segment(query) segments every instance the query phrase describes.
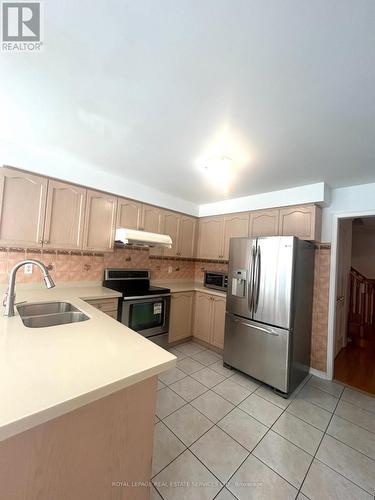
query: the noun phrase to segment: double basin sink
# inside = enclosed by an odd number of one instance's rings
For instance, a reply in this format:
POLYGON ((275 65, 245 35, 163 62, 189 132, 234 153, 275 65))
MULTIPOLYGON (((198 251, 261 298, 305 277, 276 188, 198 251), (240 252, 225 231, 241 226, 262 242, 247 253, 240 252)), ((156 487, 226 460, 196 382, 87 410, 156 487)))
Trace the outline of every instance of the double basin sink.
POLYGON ((66 324, 79 322, 88 320, 89 317, 73 305, 67 302, 59 302, 45 302, 21 304, 17 306, 17 309, 24 325, 30 328, 40 328, 66 324))

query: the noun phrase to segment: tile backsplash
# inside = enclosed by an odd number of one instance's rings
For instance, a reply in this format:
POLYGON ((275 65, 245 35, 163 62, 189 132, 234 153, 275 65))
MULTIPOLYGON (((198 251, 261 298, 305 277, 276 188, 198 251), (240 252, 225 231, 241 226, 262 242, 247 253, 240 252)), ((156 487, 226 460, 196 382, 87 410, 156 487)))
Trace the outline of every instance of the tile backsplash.
MULTIPOLYGON (((149 255, 148 249, 117 249, 113 252, 101 254, 82 252, 44 251, 24 249, 10 249, 0 248, 0 283, 7 283, 9 273, 13 266, 22 260, 29 258, 40 260, 50 269, 50 273, 57 283, 61 282, 82 281, 102 281, 104 268, 110 267, 150 269, 152 280, 168 280, 172 279, 187 280, 198 280, 203 281, 204 270, 227 270, 227 263, 220 263, 206 262, 172 258, 160 258, 149 255)), ((24 283, 35 283, 41 280, 38 270, 34 269, 33 274, 25 274, 22 269, 17 276, 17 282, 24 283)))

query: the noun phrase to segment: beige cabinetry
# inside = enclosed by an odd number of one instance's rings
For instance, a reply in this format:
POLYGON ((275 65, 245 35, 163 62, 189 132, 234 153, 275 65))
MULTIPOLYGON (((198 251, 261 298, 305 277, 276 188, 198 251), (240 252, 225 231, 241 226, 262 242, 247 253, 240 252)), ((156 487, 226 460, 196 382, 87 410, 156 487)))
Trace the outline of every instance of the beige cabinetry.
POLYGON ((164 256, 176 256, 180 257, 191 258, 195 256, 196 236, 196 228, 197 222, 194 217, 187 216, 172 212, 165 212, 164 221, 164 232, 172 238, 172 249, 164 249, 164 256))
POLYGON ((296 236, 302 239, 319 241, 321 233, 321 207, 314 205, 304 205, 300 206, 297 206, 280 209, 279 228, 279 234, 285 236, 296 236))
POLYGON ((225 316, 226 298, 201 292, 195 292, 194 311, 194 321, 193 336, 223 350, 224 342, 225 316))
POLYGON ((78 186, 53 180, 50 180, 48 184, 45 218, 45 224, 43 240, 43 245, 45 248, 82 249, 86 194, 86 189, 78 186))
POLYGON ((96 308, 115 319, 117 319, 118 307, 118 299, 116 298, 110 298, 106 299, 92 299, 84 301, 96 308))
POLYGON ((141 226, 144 231, 155 233, 163 233, 164 225, 164 213, 160 208, 149 205, 144 204, 142 212, 142 221, 141 226))
POLYGON ((239 213, 228 215, 224 217, 223 230, 223 246, 220 259, 221 258, 228 260, 229 256, 229 246, 230 238, 235 237, 248 237, 249 213, 247 212, 245 213, 239 213))
POLYGON ((0 244, 6 246, 19 246, 33 248, 42 246, 45 216, 45 208, 47 192, 48 179, 40 176, 2 167, 0 171, 0 244))
POLYGON ((279 234, 279 209, 270 209, 268 210, 262 210, 250 212, 249 223, 249 236, 253 237, 264 236, 274 236, 279 234))
POLYGON ((169 343, 173 342, 192 336, 192 320, 193 306, 194 292, 179 292, 172 294, 171 299, 170 326, 169 324, 169 343))
POLYGON ((220 216, 218 217, 208 217, 199 219, 198 227, 199 225, 198 234, 198 253, 197 257, 203 259, 221 259, 223 244, 223 230, 224 218, 220 216))
POLYGON ((104 252, 113 250, 115 226, 116 209, 117 201, 116 197, 106 193, 92 190, 87 190, 87 196, 85 213, 84 236, 84 241, 83 248, 92 251, 100 251, 104 252))
POLYGON ((117 198, 117 218, 116 227, 119 228, 137 229, 141 229, 142 219, 142 210, 143 206, 141 203, 131 200, 123 198, 117 198))

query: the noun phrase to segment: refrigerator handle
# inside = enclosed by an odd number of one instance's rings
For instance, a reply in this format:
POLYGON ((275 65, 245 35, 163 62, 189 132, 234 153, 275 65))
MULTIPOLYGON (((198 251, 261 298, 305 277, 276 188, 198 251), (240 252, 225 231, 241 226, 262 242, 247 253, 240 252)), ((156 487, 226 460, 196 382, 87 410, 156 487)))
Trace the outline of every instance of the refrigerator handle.
POLYGON ((252 249, 251 262, 250 266, 251 266, 249 274, 248 283, 248 305, 250 313, 250 315, 253 311, 254 301, 254 270, 254 266, 256 251, 256 246, 253 246, 252 249))
POLYGON ((260 246, 258 246, 256 252, 255 260, 255 264, 254 291, 254 313, 256 313, 258 308, 259 300, 260 287, 261 265, 261 251, 260 246))
POLYGON ((252 324, 247 323, 244 321, 237 318, 235 318, 231 317, 231 320, 235 322, 238 322, 245 326, 258 330, 270 335, 275 336, 279 336, 279 333, 276 332, 271 329, 272 328, 267 329, 263 327, 252 324))

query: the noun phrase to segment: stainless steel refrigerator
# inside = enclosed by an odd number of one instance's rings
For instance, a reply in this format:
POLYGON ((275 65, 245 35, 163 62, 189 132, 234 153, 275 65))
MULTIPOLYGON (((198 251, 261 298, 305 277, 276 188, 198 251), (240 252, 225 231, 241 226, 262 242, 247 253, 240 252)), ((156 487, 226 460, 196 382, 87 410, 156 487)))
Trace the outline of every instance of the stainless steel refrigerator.
POLYGON ((271 386, 286 397, 296 388, 309 371, 310 357, 314 263, 314 244, 294 237, 260 237, 258 238, 233 238, 230 241, 228 286, 224 349, 224 363, 245 373, 271 386))

